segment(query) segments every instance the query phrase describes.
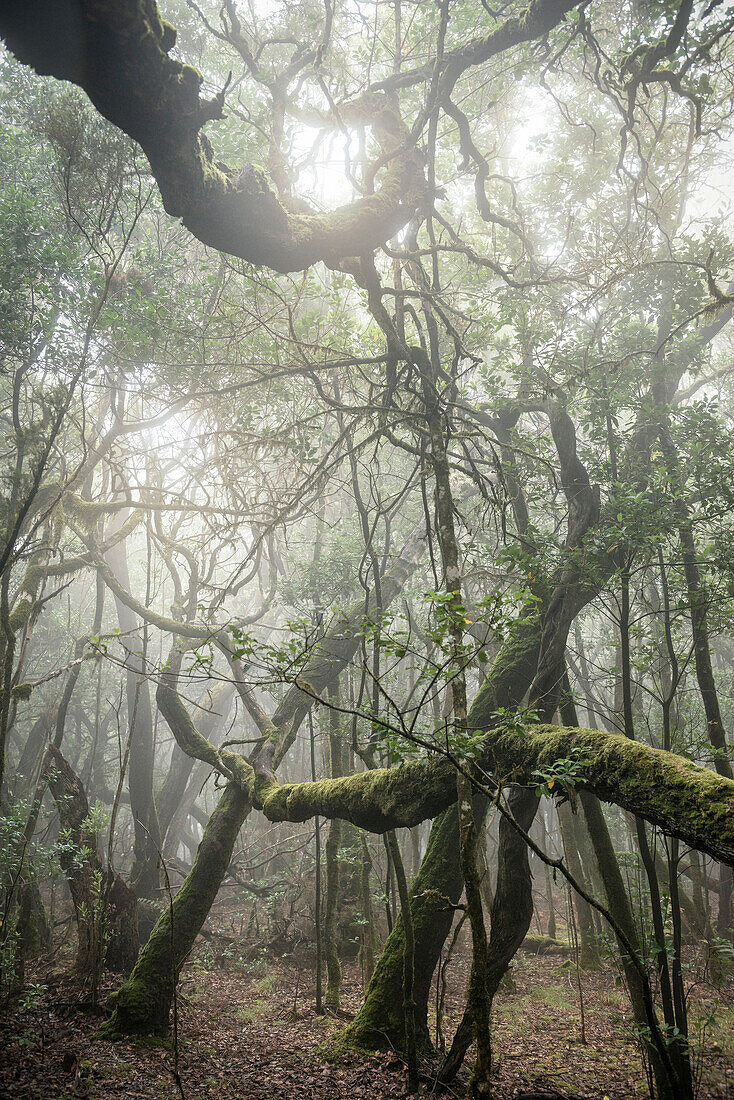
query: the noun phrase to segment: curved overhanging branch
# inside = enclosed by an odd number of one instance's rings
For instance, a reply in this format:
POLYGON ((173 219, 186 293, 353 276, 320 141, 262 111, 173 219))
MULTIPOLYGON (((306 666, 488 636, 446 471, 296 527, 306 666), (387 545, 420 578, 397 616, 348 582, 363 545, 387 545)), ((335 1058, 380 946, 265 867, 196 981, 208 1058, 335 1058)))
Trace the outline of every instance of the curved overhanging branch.
MULTIPOLYGON (((564 792, 564 761, 573 761, 574 786, 637 815, 722 862, 734 865, 734 783, 680 756, 604 731, 542 725, 524 727, 520 725, 493 730, 485 739, 479 763, 482 771, 501 777, 500 783, 538 786, 537 771, 556 770, 558 792, 564 792)), ((299 822, 314 816, 343 818, 368 831, 380 833, 393 828, 413 826, 440 813, 456 799, 456 769, 449 759, 438 755, 390 769, 377 769, 347 777, 281 785, 270 775, 260 774, 238 753, 215 749, 196 729, 184 705, 167 709, 165 716, 181 748, 208 763, 239 785, 255 808, 260 809, 269 820, 299 822)))
POLYGON ((251 804, 273 822, 303 822, 315 816, 344 819, 370 832, 383 833, 398 827, 410 827, 438 814, 456 799, 456 773, 452 765, 442 757, 435 757, 389 769, 377 769, 340 778, 296 783, 279 784, 274 778, 257 774, 241 755, 222 750, 222 760, 238 784, 247 794, 251 804))
MULTIPOLYGON (((304 211, 279 200, 262 169, 250 163, 234 169, 215 159, 214 151, 202 128, 208 121, 224 117, 224 90, 209 100, 200 97, 202 75, 194 68, 168 56, 176 41, 176 29, 162 19, 155 0, 10 0, 0 7, 0 34, 17 58, 41 74, 72 82, 82 88, 100 113, 141 145, 150 165, 168 214, 179 218, 198 239, 217 250, 285 272, 305 269, 319 261, 336 266, 344 259, 370 253, 404 227, 419 207, 426 188, 422 163, 414 138, 408 140, 398 109, 389 96, 399 90, 434 78, 434 61, 376 83, 355 101, 338 105, 340 125, 356 114, 375 129, 385 166, 378 190, 325 214, 304 211)), ((500 22, 489 34, 478 36, 445 55, 440 76, 441 94, 446 97, 464 72, 520 44, 542 38, 578 6, 579 0, 531 0, 523 12, 500 22)))
MULTIPOLYGON (((496 783, 538 787, 537 772, 557 775, 557 792, 565 794, 564 771, 571 767, 574 785, 635 814, 724 863, 734 865, 734 782, 679 756, 612 733, 549 725, 517 726, 493 729, 485 736, 478 761, 480 772, 496 777, 496 783)), ((380 833, 393 828, 413 826, 440 813, 456 799, 456 768, 450 759, 438 754, 397 768, 377 769, 343 778, 281 784, 254 757, 251 764, 240 753, 216 749, 197 729, 171 680, 163 676, 158 692, 158 704, 180 747, 238 784, 252 805, 272 821, 303 821, 313 816, 343 818, 364 829, 380 833)), ((494 720, 492 694, 480 690, 468 718, 471 729, 487 729, 494 720)), ((505 661, 517 660, 537 642, 537 625, 531 616, 518 630, 505 661)), ((301 681, 312 701, 327 703, 301 681)))
MULTIPOLYGON (((394 96, 402 89, 435 82, 438 102, 446 103, 462 74, 522 44, 543 39, 580 5, 580 0, 531 0, 521 12, 498 21, 490 32, 476 36, 443 55, 438 72, 434 58, 413 69, 401 71, 371 85, 356 100, 330 106, 329 117, 335 126, 386 96, 387 108, 367 116, 383 151, 378 164, 386 165, 378 191, 324 214, 303 211, 303 202, 282 202, 271 187, 265 172, 251 163, 234 169, 215 159, 214 150, 201 128, 209 121, 223 117, 226 88, 209 100, 201 98, 202 75, 193 67, 168 57, 176 41, 176 29, 162 19, 155 0, 6 0, 0 7, 0 34, 18 59, 40 73, 72 82, 82 88, 100 113, 141 145, 149 161, 167 212, 180 219, 198 239, 218 250, 283 272, 307 269, 319 260, 336 267, 343 260, 369 253, 404 227, 420 206, 426 189, 420 153, 415 146, 420 124, 408 139, 394 96)), ((662 81, 695 104, 700 126, 700 98, 679 83, 694 61, 690 57, 679 73, 656 66, 676 51, 692 11, 691 0, 684 0, 666 39, 635 48, 624 67, 630 121, 637 87, 662 81)), ((297 71, 321 58, 322 47, 307 51, 265 86, 277 91, 278 111, 293 109, 285 90, 297 71)), ((230 15, 229 34, 219 35, 240 51, 252 76, 264 81, 230 15)), ((732 28, 727 20, 693 56, 699 56, 732 28)))
POLYGON ((144 620, 163 630, 187 639, 193 644, 211 641, 223 628, 216 626, 209 627, 202 625, 180 621, 156 612, 139 601, 120 583, 108 565, 97 557, 97 548, 91 539, 86 542, 96 559, 91 562, 110 590, 128 607, 144 620))
POLYGON ((423 186, 419 155, 409 148, 390 161, 377 192, 325 214, 306 214, 287 210, 274 193, 263 170, 249 163, 236 170, 215 160, 213 148, 201 129, 208 120, 223 118, 224 92, 207 101, 199 96, 203 77, 195 68, 168 57, 176 39, 176 30, 162 19, 154 0, 13 0, 0 6, 0 33, 16 57, 39 73, 72 82, 84 90, 100 114, 140 144, 149 162, 168 214, 179 218, 199 240, 217 250, 285 272, 305 269, 321 260, 335 265, 342 258, 370 251, 395 234, 413 215, 423 186))

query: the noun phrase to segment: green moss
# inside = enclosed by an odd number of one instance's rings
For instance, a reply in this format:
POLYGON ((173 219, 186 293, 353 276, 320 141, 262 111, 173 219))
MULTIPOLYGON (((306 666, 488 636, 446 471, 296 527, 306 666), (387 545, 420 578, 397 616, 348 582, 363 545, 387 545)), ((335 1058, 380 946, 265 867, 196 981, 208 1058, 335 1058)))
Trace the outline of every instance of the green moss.
POLYGON ((84 500, 76 494, 67 491, 62 498, 62 504, 63 512, 88 528, 92 527, 101 519, 120 508, 119 504, 115 504, 108 502, 93 502, 84 500))
POLYGON ((372 1055, 380 1045, 364 1043, 353 1033, 348 1028, 340 1031, 336 1031, 317 1048, 318 1055, 330 1064, 340 1065, 351 1063, 356 1055, 362 1058, 372 1055))
POLYGON ((96 1063, 90 1062, 90 1067, 95 1077, 105 1080, 123 1080, 132 1076, 134 1072, 133 1067, 128 1064, 123 1062, 119 1062, 113 1065, 100 1065, 96 1063))
POLYGON ((157 965, 155 949, 141 963, 143 952, 130 977, 114 997, 114 1013, 98 1032, 101 1038, 116 1041, 135 1035, 154 1040, 162 1039, 168 1031, 170 1006, 173 993, 173 986, 169 954, 162 967, 157 965))
POLYGON ((168 1031, 171 1002, 180 971, 207 916, 229 864, 237 835, 249 807, 246 797, 235 784, 229 783, 207 825, 192 869, 176 895, 171 906, 164 909, 139 957, 131 974, 114 998, 114 1013, 102 1031, 104 1037, 115 1040, 129 1035, 162 1036, 168 1031))
POLYGON ((681 757, 626 738, 622 734, 546 725, 523 728, 507 728, 494 732, 488 737, 483 763, 505 779, 531 785, 535 784, 534 770, 551 767, 555 762, 573 759, 580 767, 577 785, 644 818, 723 862, 734 863, 734 782, 681 757))
POLYGON ((565 986, 556 985, 554 986, 544 986, 533 991, 532 998, 551 1008, 569 1008, 572 1002, 569 995, 569 991, 565 986))
POLYGON ((167 53, 175 46, 177 38, 177 29, 171 24, 164 19, 161 19, 162 32, 160 36, 160 44, 162 49, 167 53))
POLYGON ((139 0, 139 11, 136 18, 141 19, 148 33, 152 32, 153 36, 158 40, 162 39, 164 35, 164 22, 156 3, 155 0, 139 0))
POLYGON ((271 821, 303 821, 318 814, 332 818, 338 817, 374 832, 383 832, 396 826, 411 826, 442 811, 455 797, 455 773, 450 764, 441 758, 433 758, 391 769, 379 769, 346 777, 280 785, 270 776, 256 775, 243 759, 235 754, 223 751, 221 758, 236 780, 249 794, 253 803, 271 821))
POLYGON ((199 70, 192 66, 187 64, 183 64, 178 75, 178 79, 181 84, 189 89, 194 90, 198 93, 199 88, 203 82, 203 76, 199 70))
POLYGON ((273 193, 267 172, 263 167, 257 164, 248 164, 241 174, 244 184, 244 189, 251 194, 269 195, 273 193))
POLYGON ((243 791, 248 792, 254 791, 255 781, 255 776, 254 771, 250 764, 238 753, 223 749, 220 753, 220 757, 224 766, 228 769, 234 780, 243 791))
POLYGON ((474 729, 489 729, 497 724, 497 712, 502 709, 518 705, 530 685, 536 669, 540 642, 539 618, 537 609, 533 609, 518 619, 512 631, 508 633, 496 657, 475 698, 468 716, 468 725, 474 729))
POLYGON ((218 771, 222 771, 222 762, 219 753, 209 741, 198 731, 178 693, 163 680, 159 684, 156 695, 158 705, 173 733, 179 746, 190 756, 208 763, 218 771))
POLYGON ((34 685, 29 682, 23 682, 14 686, 11 693, 13 698, 20 700, 27 701, 31 696, 34 685))
POLYGON ((35 596, 47 572, 42 564, 31 562, 26 568, 23 580, 23 589, 28 593, 35 596))
MULTIPOLYGON (((438 817, 432 828, 426 852, 412 890, 411 912, 416 946, 414 982, 414 1000, 416 1007, 416 1036, 420 1053, 429 1055, 431 1048, 427 1020, 428 995, 434 970, 454 916, 452 905, 458 901, 463 885, 458 859, 459 843, 458 810, 454 804, 438 817)), ((334 1040, 346 1048, 360 1051, 390 1048, 403 1049, 405 1038, 405 1024, 403 1012, 403 961, 405 942, 402 919, 399 915, 370 981, 363 1003, 354 1019, 334 1040)))
POLYGON ((9 616, 9 623, 12 633, 17 633, 27 624, 30 619, 35 603, 26 597, 22 597, 16 604, 9 616))
POLYGON ((237 1019, 247 1023, 251 1022, 259 1016, 263 1015, 267 1010, 267 1004, 261 1000, 256 1000, 250 1005, 236 1008, 234 1014, 237 1019))

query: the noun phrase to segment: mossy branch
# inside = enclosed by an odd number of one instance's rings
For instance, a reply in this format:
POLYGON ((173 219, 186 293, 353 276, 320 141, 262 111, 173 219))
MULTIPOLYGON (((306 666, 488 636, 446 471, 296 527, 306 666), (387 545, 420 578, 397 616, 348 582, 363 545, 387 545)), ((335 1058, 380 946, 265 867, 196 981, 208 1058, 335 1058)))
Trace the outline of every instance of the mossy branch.
POLYGON ((293 212, 281 204, 261 168, 248 164, 236 171, 219 162, 201 127, 209 120, 223 118, 224 92, 207 101, 200 94, 203 76, 194 68, 168 56, 176 40, 176 30, 163 21, 154 0, 80 0, 75 4, 53 0, 29 0, 0 7, 0 33, 18 59, 38 71, 80 85, 103 116, 140 144, 149 161, 167 212, 181 220, 200 241, 218 250, 282 271, 304 270, 319 261, 335 263, 343 257, 359 255, 377 248, 409 221, 417 206, 422 183, 419 154, 411 147, 395 157, 385 171, 378 191, 326 214, 293 212))
MULTIPOLYGON (((601 731, 542 725, 499 729, 488 733, 481 756, 482 769, 501 776, 503 782, 535 787, 536 773, 560 760, 574 758, 576 785, 641 817, 722 862, 734 865, 734 783, 677 755, 601 731)), ((343 778, 280 785, 272 776, 258 775, 239 753, 211 750, 220 758, 220 771, 233 778, 269 820, 299 822, 314 816, 340 817, 378 834, 397 827, 411 827, 440 813, 456 800, 455 770, 450 761, 438 755, 390 769, 377 769, 343 778)))

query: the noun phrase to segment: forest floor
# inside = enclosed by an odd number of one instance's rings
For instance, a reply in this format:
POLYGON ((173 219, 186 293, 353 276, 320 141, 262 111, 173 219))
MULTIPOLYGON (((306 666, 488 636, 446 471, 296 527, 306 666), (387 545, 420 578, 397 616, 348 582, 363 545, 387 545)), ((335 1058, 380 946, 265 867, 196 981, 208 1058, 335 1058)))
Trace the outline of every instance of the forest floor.
MULTIPOLYGON (((179 999, 179 1071, 182 1089, 175 1083, 173 1055, 169 1047, 106 1042, 95 1037, 100 1017, 80 1006, 78 989, 47 963, 34 965, 27 991, 0 1022, 0 1099, 5 1100, 54 1100, 67 1097, 132 1100, 211 1100, 379 1100, 404 1096, 406 1078, 401 1060, 390 1054, 330 1063, 323 1046, 345 1019, 316 1015, 313 1006, 313 969, 308 959, 234 958, 205 945, 186 966, 179 999)), ((581 1018, 575 968, 559 957, 518 955, 513 968, 514 989, 503 990, 496 1000, 493 1025, 496 1100, 507 1100, 531 1089, 592 1100, 636 1100, 647 1095, 638 1049, 632 1034, 625 998, 612 967, 597 973, 582 973, 586 1043, 581 1042, 581 1018)), ((701 1078, 699 1100, 734 1100, 734 981, 722 990, 694 986, 690 1000, 701 1078)), ((462 950, 449 971, 444 1031, 449 1038, 460 1016, 469 960, 462 950)), ((361 989, 357 964, 347 963, 343 978, 343 1010, 351 1015, 359 1005, 361 989)), ((464 1095, 460 1082, 445 1097, 464 1095)), ((424 1092, 436 1092, 427 1078, 424 1092)))

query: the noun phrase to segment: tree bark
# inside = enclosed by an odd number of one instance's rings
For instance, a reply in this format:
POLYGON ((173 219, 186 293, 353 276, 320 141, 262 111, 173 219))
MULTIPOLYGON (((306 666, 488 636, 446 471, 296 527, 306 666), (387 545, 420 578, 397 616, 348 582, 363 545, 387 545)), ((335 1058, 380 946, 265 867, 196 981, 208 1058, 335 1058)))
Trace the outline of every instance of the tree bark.
MULTIPOLYGON (((433 821, 425 854, 413 886, 411 907, 416 941, 414 993, 418 1046, 424 1050, 430 1049, 427 1019, 431 982, 445 940, 450 930, 463 885, 459 860, 459 828, 457 807, 453 804, 433 821)), ((540 627, 533 612, 520 618, 505 640, 476 697, 468 717, 468 724, 475 728, 490 728, 498 710, 519 705, 531 682, 536 669, 540 627)), ((390 1044, 399 1045, 404 1029, 399 997, 403 943, 403 928, 400 917, 387 941, 357 1016, 343 1033, 343 1041, 359 1048, 375 1049, 390 1044)), ((486 812, 486 800, 480 796, 473 799, 476 820, 481 822, 486 812)))
POLYGON ((164 1034, 168 1029, 171 1006, 180 971, 208 914, 230 862, 235 842, 250 808, 246 797, 237 785, 230 783, 225 789, 207 825, 192 870, 157 922, 128 980, 115 995, 113 1015, 102 1030, 109 1039, 131 1034, 164 1034))
MULTIPOLYGON (((161 839, 154 798, 153 720, 148 679, 142 655, 143 644, 139 621, 128 605, 115 594, 116 611, 121 634, 120 643, 125 651, 127 713, 130 738, 129 771, 128 775, 130 799, 135 835, 133 868, 131 874, 131 884, 139 898, 157 898, 160 884, 158 864, 161 839)), ((125 589, 130 589, 125 544, 123 540, 107 552, 107 560, 110 568, 125 589)), ((146 933, 150 930, 147 919, 140 930, 146 933)))
MULTIPOLYGON (((565 861, 575 879, 590 890, 590 884, 587 882, 579 850, 578 835, 580 828, 580 821, 567 802, 558 806, 558 815, 562 835, 565 861)), ((594 927, 591 908, 582 896, 575 896, 574 906, 578 920, 579 944, 579 963, 582 968, 596 970, 600 968, 601 962, 594 927)))
POLYGON ((136 896, 117 874, 110 883, 98 849, 96 834, 89 822, 89 805, 82 783, 58 749, 51 743, 47 749, 45 767, 50 789, 56 803, 62 829, 66 829, 71 847, 62 849, 60 860, 70 888, 78 932, 78 942, 75 969, 85 979, 99 979, 105 958, 105 947, 109 938, 109 961, 111 969, 127 972, 132 968, 138 951, 136 896), (103 903, 106 886, 109 887, 108 912, 104 914, 103 903))
MULTIPOLYGON (((327 977, 324 1005, 329 1008, 338 1009, 340 1001, 341 977, 337 932, 337 925, 340 877, 339 855, 342 838, 342 821, 336 817, 330 821, 325 850, 325 874, 326 884, 324 914, 324 949, 327 977)), ((329 744, 330 772, 332 779, 343 775, 342 752, 338 712, 332 708, 330 712, 329 744)), ((339 695, 337 689, 332 689, 329 694, 330 701, 339 704, 339 695)))
MULTIPOLYGON (((302 270, 320 261, 336 265, 341 259, 370 253, 411 220, 425 189, 422 160, 396 106, 395 96, 375 87, 352 106, 342 103, 339 116, 324 112, 323 121, 335 129, 344 124, 370 125, 386 161, 376 192, 326 214, 298 211, 280 202, 262 169, 247 163, 238 171, 220 163, 202 129, 207 121, 224 117, 224 92, 207 101, 200 94, 203 77, 196 69, 168 56, 176 41, 176 29, 162 19, 154 0, 77 0, 27 0, 3 5, 0 11, 0 32, 18 59, 42 73, 80 85, 100 113, 142 146, 159 188, 165 209, 207 246, 280 271, 302 270)), ((462 72, 522 43, 544 36, 578 4, 578 0, 534 0, 520 16, 506 19, 490 33, 448 54, 443 88, 446 98, 462 72)), ((236 46, 252 67, 256 65, 243 34, 233 31, 236 46)), ((418 84, 432 75, 418 69, 410 81, 418 84)))

